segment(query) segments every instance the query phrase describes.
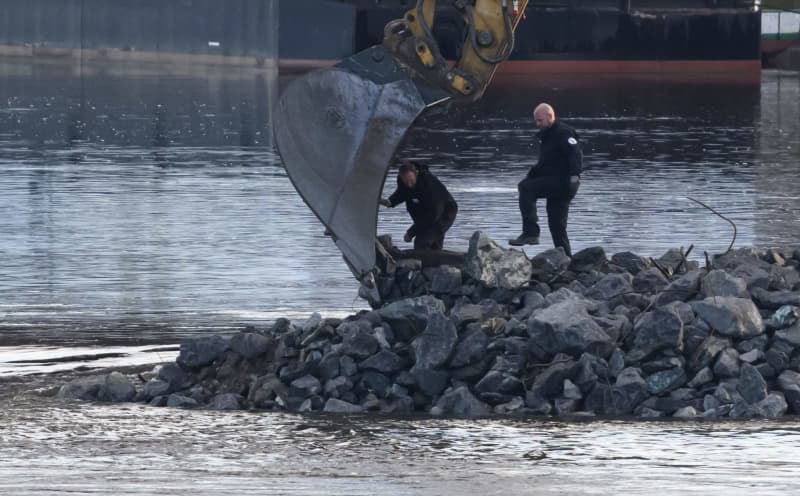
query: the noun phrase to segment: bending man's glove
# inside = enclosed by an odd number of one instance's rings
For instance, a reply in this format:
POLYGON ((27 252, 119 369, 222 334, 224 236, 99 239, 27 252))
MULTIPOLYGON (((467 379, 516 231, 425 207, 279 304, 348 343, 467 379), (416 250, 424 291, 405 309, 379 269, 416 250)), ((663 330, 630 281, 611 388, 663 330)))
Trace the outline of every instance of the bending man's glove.
POLYGON ((410 242, 413 240, 414 236, 411 232, 410 228, 409 231, 406 232, 404 236, 404 241, 406 242, 410 242))
POLYGON ((382 198, 379 202, 380 205, 391 208, 392 207, 391 203, 388 199, 382 198))

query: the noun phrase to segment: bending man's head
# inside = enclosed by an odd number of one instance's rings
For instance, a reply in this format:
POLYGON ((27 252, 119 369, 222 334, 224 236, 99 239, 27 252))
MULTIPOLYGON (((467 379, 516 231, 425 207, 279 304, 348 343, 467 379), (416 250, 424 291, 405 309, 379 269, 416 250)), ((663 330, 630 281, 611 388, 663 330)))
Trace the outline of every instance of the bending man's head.
POLYGON ((416 165, 412 162, 408 161, 404 161, 401 165, 398 172, 398 177, 400 180, 406 187, 411 189, 415 187, 417 179, 418 173, 418 169, 416 165))
POLYGON ((537 128, 542 130, 550 127, 556 120, 553 107, 546 103, 540 103, 534 110, 533 117, 537 128))

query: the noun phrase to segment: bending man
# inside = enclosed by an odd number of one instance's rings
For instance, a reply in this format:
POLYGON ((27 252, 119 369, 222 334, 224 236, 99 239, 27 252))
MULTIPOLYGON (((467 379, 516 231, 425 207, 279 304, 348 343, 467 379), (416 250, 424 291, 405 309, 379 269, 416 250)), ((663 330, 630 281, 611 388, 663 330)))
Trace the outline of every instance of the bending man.
POLYGON ((414 249, 442 250, 445 234, 453 224, 458 210, 457 204, 447 189, 429 170, 427 166, 407 161, 401 164, 397 178, 397 190, 387 199, 381 200, 381 204, 388 207, 393 207, 405 201, 407 210, 413 221, 413 225, 409 228, 404 237, 404 241, 409 242, 414 241, 414 249))
POLYGON ((535 126, 540 130, 537 136, 541 144, 538 162, 530 170, 525 179, 518 184, 519 198, 519 207, 522 218, 522 234, 508 243, 513 246, 539 243, 540 228, 538 222, 536 203, 539 198, 545 198, 549 227, 555 247, 562 247, 567 255, 571 257, 571 249, 567 233, 567 223, 569 206, 579 187, 582 168, 582 151, 575 131, 570 127, 556 120, 555 113, 550 105, 542 102, 534 111, 535 126))

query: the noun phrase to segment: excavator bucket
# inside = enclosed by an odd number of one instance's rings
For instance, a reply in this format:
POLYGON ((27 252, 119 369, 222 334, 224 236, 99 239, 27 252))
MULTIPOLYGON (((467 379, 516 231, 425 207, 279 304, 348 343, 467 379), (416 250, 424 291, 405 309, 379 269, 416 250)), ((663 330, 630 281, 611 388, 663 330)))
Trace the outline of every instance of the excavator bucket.
POLYGON ((352 272, 360 280, 373 273, 376 263, 376 231, 378 206, 383 184, 397 146, 418 115, 428 106, 446 99, 447 95, 439 90, 416 83, 407 76, 382 46, 374 46, 351 57, 330 68, 314 71, 293 81, 284 91, 273 114, 274 130, 277 149, 289 177, 299 194, 328 230, 352 272))

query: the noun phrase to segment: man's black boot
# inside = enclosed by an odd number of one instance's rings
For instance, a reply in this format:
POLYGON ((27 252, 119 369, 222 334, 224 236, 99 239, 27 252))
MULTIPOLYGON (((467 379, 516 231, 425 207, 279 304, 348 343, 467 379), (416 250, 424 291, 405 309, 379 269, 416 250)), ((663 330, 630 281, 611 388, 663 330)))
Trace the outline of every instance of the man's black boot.
POLYGON ((518 238, 509 240, 509 245, 513 246, 534 245, 539 244, 539 236, 528 235, 523 233, 518 238))

